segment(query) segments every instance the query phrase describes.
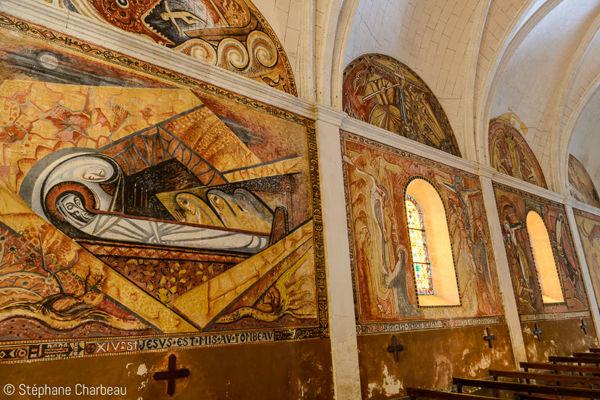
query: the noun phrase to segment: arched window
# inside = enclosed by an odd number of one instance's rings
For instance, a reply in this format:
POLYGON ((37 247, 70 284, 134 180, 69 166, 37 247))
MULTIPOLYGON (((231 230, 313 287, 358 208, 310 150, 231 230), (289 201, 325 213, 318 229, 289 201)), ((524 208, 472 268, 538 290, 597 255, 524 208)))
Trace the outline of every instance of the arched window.
POLYGON ((437 191, 429 182, 424 179, 417 178, 410 181, 405 192, 405 204, 411 249, 412 263, 415 279, 419 306, 439 306, 460 305, 460 299, 445 211, 442 201, 437 191))
POLYGON ((529 211, 526 218, 526 224, 536 272, 544 303, 563 303, 564 299, 556 265, 548 233, 545 225, 540 215, 534 211, 529 211))

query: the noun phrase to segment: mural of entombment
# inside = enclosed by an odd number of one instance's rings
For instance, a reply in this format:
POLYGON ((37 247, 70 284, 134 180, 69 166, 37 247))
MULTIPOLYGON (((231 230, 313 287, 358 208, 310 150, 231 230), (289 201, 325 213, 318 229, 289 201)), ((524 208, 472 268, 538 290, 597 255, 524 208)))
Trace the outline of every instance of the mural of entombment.
POLYGON ((576 199, 596 207, 600 207, 600 199, 591 178, 582 163, 570 153, 568 163, 568 177, 570 194, 576 199))
POLYGON ((435 95, 418 75, 404 64, 390 57, 378 54, 366 54, 349 63, 344 72, 343 91, 343 110, 353 117, 457 156, 461 154, 451 127, 446 115, 435 95))
POLYGON ((511 275, 512 283, 523 330, 528 357, 532 360, 542 360, 550 354, 570 354, 569 352, 581 350, 595 342, 595 334, 578 329, 582 320, 590 323, 590 313, 581 272, 571 236, 566 214, 563 205, 498 183, 494 183, 495 194, 511 275), (532 251, 527 215, 533 211, 541 217, 548 235, 562 292, 563 302, 554 302, 545 300, 538 272, 546 265, 537 265, 532 251), (541 341, 535 338, 534 329, 535 325, 546 331, 546 335, 559 335, 569 334, 571 338, 581 335, 581 340, 568 342, 557 340, 551 344, 549 340, 541 341), (569 324, 576 326, 574 331, 568 332, 561 330, 569 324), (560 348, 567 345, 576 347, 560 348))
POLYGON ((491 166, 500 172, 540 186, 546 188, 547 186, 544 175, 538 162, 534 154, 523 137, 515 127, 504 118, 498 118, 490 121, 489 128, 489 154, 491 166))
MULTIPOLYGON (((479 376, 492 365, 507 366, 513 361, 497 283, 496 264, 492 254, 490 237, 479 179, 474 175, 373 141, 350 133, 342 132, 342 141, 348 220, 352 253, 353 281, 359 338, 359 357, 364 398, 390 398, 385 389, 385 379, 397 379, 401 386, 422 385, 429 387, 447 387, 452 373, 457 374, 457 367, 466 376, 479 376), (418 294, 413 265, 417 260, 419 250, 412 247, 404 197, 416 178, 428 183, 441 200, 445 213, 436 223, 446 226, 446 239, 450 239, 451 252, 448 256, 454 264, 456 277, 448 280, 458 285, 460 299, 457 303, 426 306, 418 294), (401 343, 412 343, 413 348, 402 353, 402 366, 395 365, 392 357, 380 351, 393 333, 397 334, 401 343), (486 327, 491 328, 499 339, 492 354, 483 338, 486 327), (419 348, 433 349, 424 354, 419 348)), ((435 278, 436 271, 435 259, 431 257, 431 268, 435 278)), ((423 204, 423 219, 431 218, 423 204)))
POLYGON ((590 273, 596 299, 600 299, 600 216, 579 210, 573 209, 584 253, 586 262, 590 273))
MULTIPOLYGON (((56 357, 55 353, 34 353, 33 346, 18 346, 18 352, 12 341, 27 339, 82 339, 50 345, 69 349, 58 356, 98 354, 109 350, 94 343, 102 338, 164 334, 199 334, 182 343, 220 343, 221 335, 209 342, 203 334, 228 331, 231 344, 248 330, 253 332, 245 341, 266 341, 328 337, 320 221, 312 218, 320 208, 317 170, 309 167, 317 155, 312 121, 156 67, 151 75, 148 66, 122 55, 109 58, 101 48, 73 41, 66 47, 63 35, 2 15, 0 46, 0 332, 4 360, 56 357)), ((116 347, 111 352, 131 351, 131 347, 116 347)))
POLYGON ((250 0, 54 0, 42 0, 111 25, 119 29, 137 34, 178 51, 185 53, 198 60, 227 69, 281 90, 296 95, 296 88, 292 71, 286 54, 272 28, 250 0))

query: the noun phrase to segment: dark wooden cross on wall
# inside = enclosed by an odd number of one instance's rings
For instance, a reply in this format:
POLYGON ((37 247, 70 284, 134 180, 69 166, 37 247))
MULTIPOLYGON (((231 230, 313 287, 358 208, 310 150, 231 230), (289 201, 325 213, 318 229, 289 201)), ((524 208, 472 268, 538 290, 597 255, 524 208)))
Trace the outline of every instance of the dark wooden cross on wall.
POLYGON ((157 381, 163 380, 167 380, 167 393, 170 397, 175 393, 175 389, 176 379, 188 377, 190 375, 190 371, 185 368, 181 369, 177 369, 176 364, 176 357, 174 354, 170 354, 168 361, 168 370, 166 371, 156 372, 153 377, 157 381))
POLYGON ((492 348, 493 346, 493 345, 492 341, 495 340, 495 335, 491 334, 490 331, 489 327, 486 327, 486 335, 483 339, 486 341, 488 341, 489 348, 492 348))
POLYGON ((537 323, 534 325, 534 329, 535 328, 533 332, 536 337, 537 337, 538 341, 541 341, 541 337, 542 331, 539 327, 537 323))
POLYGON ((395 361, 398 362, 399 360, 399 352, 403 351, 404 347, 400 344, 398 342, 396 335, 392 335, 392 343, 391 345, 387 347, 387 351, 394 354, 395 361))
POLYGON ((587 325, 586 325, 584 320, 582 318, 581 320, 581 324, 580 326, 583 331, 586 336, 587 334, 587 325))

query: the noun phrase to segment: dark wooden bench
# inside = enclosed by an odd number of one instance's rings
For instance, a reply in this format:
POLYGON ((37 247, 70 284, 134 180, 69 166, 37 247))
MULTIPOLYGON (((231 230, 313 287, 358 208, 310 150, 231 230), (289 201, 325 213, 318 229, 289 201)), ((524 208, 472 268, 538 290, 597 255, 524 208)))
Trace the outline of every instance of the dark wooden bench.
POLYGON ((531 369, 538 370, 542 370, 560 372, 583 373, 591 374, 600 375, 600 367, 583 365, 562 364, 542 363, 521 362, 519 366, 527 372, 531 369))
POLYGON ((460 393, 455 393, 415 388, 408 387, 407 390, 407 394, 411 400, 414 400, 418 398, 431 399, 456 399, 489 400, 498 400, 501 398, 495 397, 481 396, 477 395, 460 393))
POLYGON ((592 352, 576 352, 572 354, 572 356, 577 357, 584 357, 595 358, 600 359, 600 353, 592 352))
POLYGON ((531 384, 484 380, 478 379, 457 378, 455 377, 452 382, 457 386, 457 392, 462 393, 463 386, 475 387, 526 393, 533 395, 536 394, 547 394, 557 396, 570 396, 586 398, 600 398, 600 390, 596 389, 581 388, 562 386, 536 385, 531 384))
POLYGON ((594 388, 594 385, 600 385, 600 377, 596 376, 588 376, 572 375, 549 373, 541 373, 518 371, 503 371, 490 369, 488 374, 496 380, 498 377, 513 378, 521 380, 523 378, 528 384, 530 380, 535 380, 537 384, 541 381, 546 382, 551 382, 560 386, 564 386, 585 385, 594 388))
POLYGON ((600 365, 600 359, 587 356, 582 356, 578 357, 572 356, 552 356, 548 358, 549 362, 554 363, 564 363, 587 364, 593 364, 600 365))
POLYGON ((600 353, 600 348, 590 348, 589 351, 593 353, 600 353))

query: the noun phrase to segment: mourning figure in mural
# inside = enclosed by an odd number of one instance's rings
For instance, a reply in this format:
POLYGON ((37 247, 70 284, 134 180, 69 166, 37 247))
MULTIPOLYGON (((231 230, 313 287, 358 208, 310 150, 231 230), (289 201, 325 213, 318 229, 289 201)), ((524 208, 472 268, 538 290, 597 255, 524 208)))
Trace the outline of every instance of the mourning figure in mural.
POLYGON ((404 245, 398 245, 397 260, 393 270, 385 271, 383 275, 383 282, 386 287, 393 288, 396 295, 397 305, 398 311, 401 316, 410 316, 419 315, 418 311, 413 305, 408 296, 406 288, 407 287, 406 276, 407 252, 404 245))

